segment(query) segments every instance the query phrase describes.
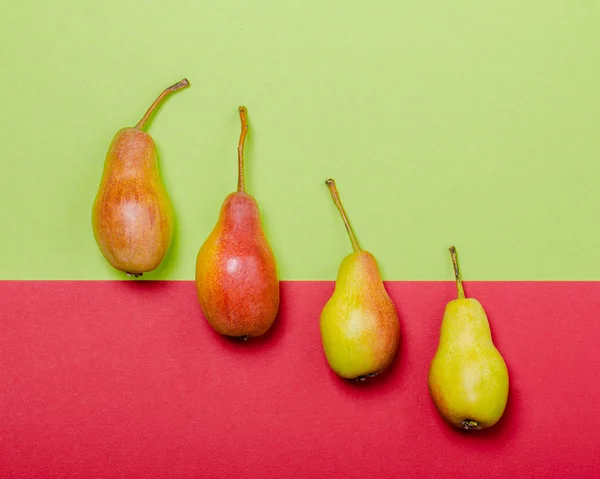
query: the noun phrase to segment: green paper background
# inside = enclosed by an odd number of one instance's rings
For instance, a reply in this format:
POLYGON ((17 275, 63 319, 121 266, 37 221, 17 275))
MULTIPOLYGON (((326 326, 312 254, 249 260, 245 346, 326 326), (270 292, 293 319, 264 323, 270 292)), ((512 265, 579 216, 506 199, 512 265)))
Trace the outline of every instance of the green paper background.
POLYGON ((342 256, 350 251, 350 244, 323 181, 333 175, 363 247, 376 254, 386 280, 435 280, 452 278, 447 248, 453 242, 458 248, 466 280, 600 280, 599 212, 600 140, 600 3, 596 0, 569 2, 563 0, 483 2, 381 1, 356 3, 327 0, 296 2, 267 1, 155 2, 108 0, 101 2, 4 2, 0 19, 0 69, 2 160, 0 183, 0 279, 122 279, 102 258, 92 236, 90 213, 108 146, 118 128, 134 125, 162 89, 186 76, 193 86, 169 98, 148 129, 158 144, 161 170, 178 215, 177 235, 169 260, 147 279, 193 279, 196 253, 215 222, 221 202, 236 185, 237 106, 244 103, 249 108, 250 130, 247 145, 247 186, 261 206, 264 222, 284 280, 333 279, 342 256))

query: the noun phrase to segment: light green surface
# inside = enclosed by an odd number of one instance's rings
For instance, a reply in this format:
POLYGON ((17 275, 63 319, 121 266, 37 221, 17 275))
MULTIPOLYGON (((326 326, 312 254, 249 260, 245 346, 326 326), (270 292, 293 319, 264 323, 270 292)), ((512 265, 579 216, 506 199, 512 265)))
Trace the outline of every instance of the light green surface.
POLYGON ((267 1, 199 1, 155 2, 108 0, 101 2, 4 2, 0 19, 0 127, 3 149, 0 182, 0 279, 121 279, 102 258, 92 236, 90 213, 108 146, 118 128, 134 125, 162 89, 186 76, 193 86, 169 98, 148 129, 159 145, 160 165, 178 217, 177 237, 166 267, 146 278, 193 279, 196 252, 214 224, 222 200, 236 185, 236 145, 239 133, 238 104, 249 108, 250 130, 247 146, 247 188, 258 200, 283 279, 334 279, 341 258, 351 250, 349 242, 323 180, 333 175, 362 245, 378 257, 385 280, 431 280, 452 278, 447 246, 457 244, 466 280, 600 280, 600 5, 599 1, 529 0, 432 2, 426 1, 335 2, 331 0, 295 2, 267 1))

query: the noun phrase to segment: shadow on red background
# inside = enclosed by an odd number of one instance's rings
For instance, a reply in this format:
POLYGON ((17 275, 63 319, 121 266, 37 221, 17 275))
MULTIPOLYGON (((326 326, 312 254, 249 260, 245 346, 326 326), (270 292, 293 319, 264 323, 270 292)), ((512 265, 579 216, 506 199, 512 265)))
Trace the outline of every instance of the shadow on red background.
POLYGON ((600 424, 597 377, 600 364, 597 342, 600 331, 600 283, 467 283, 467 294, 479 299, 488 312, 495 341, 508 363, 511 380, 510 400, 504 417, 494 429, 471 434, 452 429, 439 417, 427 393, 427 371, 435 350, 444 306, 455 294, 452 282, 389 282, 385 284, 399 311, 402 327, 401 349, 394 365, 382 376, 361 384, 339 379, 329 370, 322 352, 318 324, 320 311, 333 290, 332 282, 282 282, 282 309, 269 336, 244 343, 220 337, 208 325, 199 312, 193 282, 4 282, 0 282, 0 477, 430 477, 593 477, 600 468, 598 431, 600 424))

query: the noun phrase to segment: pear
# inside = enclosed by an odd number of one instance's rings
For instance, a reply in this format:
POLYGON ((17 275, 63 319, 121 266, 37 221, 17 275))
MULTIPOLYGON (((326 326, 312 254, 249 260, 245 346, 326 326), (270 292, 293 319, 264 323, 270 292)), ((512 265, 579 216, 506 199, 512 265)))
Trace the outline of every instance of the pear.
POLYGON ((136 277, 153 270, 161 263, 171 244, 173 233, 174 215, 171 203, 160 177, 158 168, 156 146, 151 136, 143 130, 148 120, 167 95, 189 86, 188 80, 184 79, 163 91, 149 108, 135 127, 124 128, 116 133, 106 155, 102 177, 92 210, 92 221, 94 236, 101 252, 107 261, 116 269, 125 272, 130 276, 136 277))
POLYGON ((459 297, 449 302, 446 306, 442 322, 438 348, 431 363, 428 379, 429 391, 435 405, 444 419, 455 427, 467 430, 477 430, 491 427, 499 421, 506 407, 509 389, 509 377, 505 362, 493 342, 488 319, 485 311, 479 301, 473 298, 466 298, 459 270, 456 248, 451 246, 450 250, 459 297))
POLYGON ((247 109, 241 105, 239 111, 241 131, 238 147, 238 180, 237 191, 228 195, 223 202, 217 222, 213 229, 199 250, 197 257, 195 278, 198 299, 202 312, 210 326, 220 334, 246 340, 250 337, 261 336, 269 330, 275 320, 279 306, 279 283, 275 257, 265 235, 261 224, 259 208, 256 199, 245 191, 244 174, 244 144, 248 129, 247 109))
POLYGON ((329 178, 326 182, 333 200, 345 224, 354 251, 343 258, 340 265, 333 294, 327 302, 320 316, 320 329, 323 349, 329 365, 338 376, 348 379, 364 380, 383 372, 392 362, 398 350, 400 335, 400 325, 396 309, 383 284, 376 258, 369 252, 361 249, 340 199, 334 180, 329 178))

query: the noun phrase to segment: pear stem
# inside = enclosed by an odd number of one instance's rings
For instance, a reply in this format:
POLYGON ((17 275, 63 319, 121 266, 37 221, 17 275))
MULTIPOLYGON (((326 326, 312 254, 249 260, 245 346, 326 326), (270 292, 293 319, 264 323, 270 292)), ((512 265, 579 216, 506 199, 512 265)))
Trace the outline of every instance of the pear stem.
POLYGON ((465 299, 465 294, 463 286, 459 268, 456 248, 452 245, 449 249, 452 261, 456 282, 458 297, 460 299, 465 299))
POLYGON ((179 82, 165 89, 157 98, 149 108, 141 119, 134 128, 139 129, 143 129, 150 117, 166 96, 173 92, 175 92, 190 86, 190 84, 188 80, 184 78, 179 82))
POLYGON ((340 199, 338 191, 335 182, 333 178, 329 178, 325 182, 329 189, 333 200, 345 224, 354 252, 362 251, 356 237, 340 199))
POLYGON ((239 113, 241 124, 241 131, 238 146, 238 183, 237 192, 245 192, 244 173, 244 151, 245 139, 248 131, 247 110, 246 106, 239 106, 239 113))

